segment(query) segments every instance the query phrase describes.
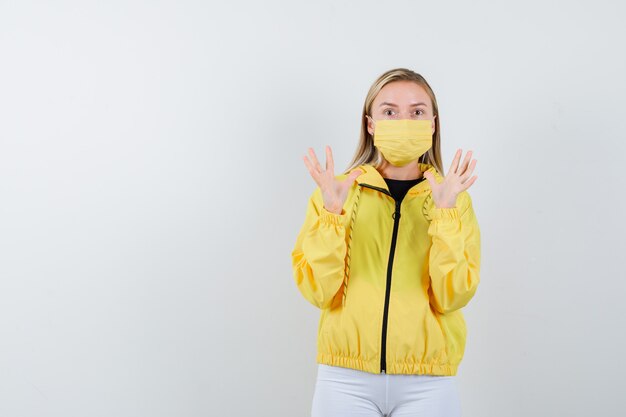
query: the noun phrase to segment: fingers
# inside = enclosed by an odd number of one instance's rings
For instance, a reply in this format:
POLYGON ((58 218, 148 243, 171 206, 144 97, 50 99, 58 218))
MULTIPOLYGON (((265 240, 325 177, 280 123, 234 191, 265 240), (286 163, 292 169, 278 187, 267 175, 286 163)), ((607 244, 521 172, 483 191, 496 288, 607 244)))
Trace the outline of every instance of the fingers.
POLYGON ((469 180, 464 183, 464 188, 461 190, 463 191, 467 190, 476 180, 477 179, 477 175, 475 175, 469 180))
POLYGON ((313 165, 308 159, 305 154, 303 158, 305 164, 315 182, 319 185, 320 185, 320 176, 319 172, 315 169, 313 165))
POLYGON ((350 180, 351 184, 355 180, 362 174, 363 174, 362 170, 358 169, 351 173, 350 178, 350 180))
POLYGON ((471 150, 467 152, 463 161, 457 172, 460 175, 462 175, 465 171, 471 158, 471 156, 473 152, 471 150))
POLYGON ((459 147, 456 152, 452 162, 449 170, 448 173, 456 173, 459 161, 461 154, 461 150, 459 147))
POLYGON ((322 170, 321 166, 314 151, 311 147, 308 148, 308 152, 311 160, 305 155, 303 156, 303 160, 312 177, 319 186, 322 187, 322 183, 326 183, 326 179, 325 181, 324 178, 328 179, 328 176, 323 178, 323 175, 330 175, 331 178, 334 177, 334 161, 332 156, 332 152, 331 148, 327 144, 326 149, 326 171, 322 170))
POLYGON ((473 162, 472 159, 473 151, 471 150, 467 152, 461 164, 459 164, 460 158, 462 154, 462 149, 459 148, 455 154, 455 156, 450 167, 449 173, 452 173, 460 175, 464 179, 471 175, 471 171, 475 165, 475 159, 473 162), (472 166, 470 170, 468 170, 468 166, 471 162, 472 166))
POLYGON ((466 181, 466 180, 472 173, 474 169, 477 162, 477 160, 475 159, 473 159, 470 164, 468 168, 466 169, 461 177, 462 182, 466 181))
MULTIPOLYGON (((313 149, 309 147, 308 151, 311 160, 305 155, 302 157, 304 162, 311 175, 318 185, 322 186, 322 183, 327 184, 334 179, 334 159, 332 153, 332 148, 327 144, 325 148, 326 156, 326 171, 322 170, 319 162, 313 149)), ((349 182, 351 185, 360 175, 364 173, 360 168, 350 173, 348 177, 343 182, 349 182)))
POLYGON ((309 147, 308 150, 313 162, 313 164, 318 171, 319 172, 321 173, 322 170, 318 160, 313 149, 309 147))
POLYGON ((326 170, 331 172, 334 176, 334 162, 331 148, 327 144, 326 149, 326 170))

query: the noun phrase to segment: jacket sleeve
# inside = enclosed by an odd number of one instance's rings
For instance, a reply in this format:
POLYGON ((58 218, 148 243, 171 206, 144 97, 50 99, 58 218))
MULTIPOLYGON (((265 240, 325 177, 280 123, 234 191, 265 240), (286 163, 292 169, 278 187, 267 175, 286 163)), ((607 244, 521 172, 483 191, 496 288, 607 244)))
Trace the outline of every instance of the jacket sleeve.
POLYGON ((450 208, 438 208, 433 206, 430 212, 431 221, 428 232, 432 240, 429 256, 429 266, 433 307, 441 313, 445 314, 459 309, 467 305, 476 292, 480 279, 479 271, 480 267, 480 232, 477 220, 472 205, 471 197, 467 191, 462 191, 457 197, 457 206, 450 208))
POLYGON ((327 211, 323 206, 323 200, 318 186, 310 197, 308 203, 304 223, 300 230, 296 240, 295 246, 291 254, 294 280, 299 290, 306 300, 315 306, 321 309, 329 307, 334 297, 340 289, 344 279, 345 259, 347 249, 346 236, 346 211, 342 208, 342 213, 338 214, 327 211))

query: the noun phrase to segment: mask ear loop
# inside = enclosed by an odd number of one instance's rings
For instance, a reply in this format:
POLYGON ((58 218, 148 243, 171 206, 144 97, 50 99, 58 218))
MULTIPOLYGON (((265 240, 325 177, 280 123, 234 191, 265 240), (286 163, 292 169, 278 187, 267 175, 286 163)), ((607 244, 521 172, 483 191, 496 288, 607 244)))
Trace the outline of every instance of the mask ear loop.
POLYGON ((356 196, 351 215, 350 227, 349 228, 347 249, 346 260, 345 272, 344 276, 342 296, 342 307, 345 307, 346 300, 347 294, 347 290, 348 282, 350 274, 351 250, 351 246, 352 236, 356 215, 358 208, 359 198, 360 200, 361 186, 357 185, 356 196))

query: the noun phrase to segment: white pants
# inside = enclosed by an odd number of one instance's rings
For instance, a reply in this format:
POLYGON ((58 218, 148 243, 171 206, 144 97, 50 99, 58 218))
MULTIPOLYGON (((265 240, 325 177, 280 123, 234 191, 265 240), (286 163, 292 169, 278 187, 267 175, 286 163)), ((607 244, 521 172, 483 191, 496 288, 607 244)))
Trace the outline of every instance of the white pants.
POLYGON ((455 376, 445 376, 372 373, 353 369, 319 364, 311 412, 312 417, 416 417, 461 417, 460 403, 455 376))

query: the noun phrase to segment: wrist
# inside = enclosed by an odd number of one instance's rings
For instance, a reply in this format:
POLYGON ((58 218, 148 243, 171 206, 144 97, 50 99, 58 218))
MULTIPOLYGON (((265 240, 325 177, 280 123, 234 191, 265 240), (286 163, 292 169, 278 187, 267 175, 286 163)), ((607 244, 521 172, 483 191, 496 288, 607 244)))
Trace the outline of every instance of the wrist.
POLYGON ((441 201, 439 205, 437 201, 434 201, 434 206, 435 208, 444 209, 456 208, 457 203, 456 195, 455 198, 451 200, 443 201, 441 201))
POLYGON ((321 207, 328 213, 337 214, 337 215, 341 215, 345 214, 345 210, 341 207, 330 209, 325 206, 321 207))

